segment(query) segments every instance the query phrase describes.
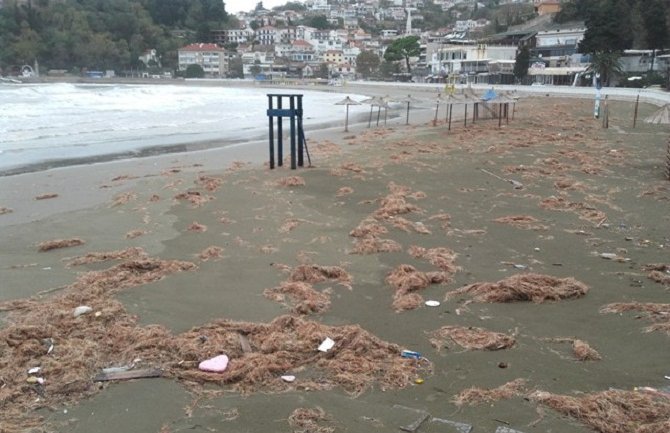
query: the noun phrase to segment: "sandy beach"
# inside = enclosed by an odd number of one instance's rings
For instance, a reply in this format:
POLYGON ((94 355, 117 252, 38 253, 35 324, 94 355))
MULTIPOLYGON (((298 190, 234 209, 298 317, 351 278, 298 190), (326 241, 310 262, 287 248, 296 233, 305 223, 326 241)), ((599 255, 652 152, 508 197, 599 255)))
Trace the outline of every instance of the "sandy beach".
MULTIPOLYGON (((434 105, 413 111, 409 127, 399 106, 385 125, 367 127, 367 118, 355 119, 344 133, 344 114, 336 126, 306 133, 313 166, 296 170, 267 168, 267 141, 61 168, 0 177, 0 319, 0 431, 131 432, 356 432, 360 431, 493 432, 500 427, 522 432, 666 432, 670 426, 670 371, 668 364, 670 261, 670 182, 663 177, 668 128, 640 123, 632 129, 633 103, 611 101, 609 130, 592 118, 593 101, 539 96, 520 99, 509 122, 486 118, 464 127, 459 110, 449 132, 442 107, 434 126, 434 105), (96 382, 95 377, 108 368, 161 372, 158 378, 96 382), (223 354, 231 359, 223 374, 198 371, 198 362, 223 354), (316 350, 327 336, 336 344, 326 352, 316 350), (91 308, 74 318, 76 307, 91 308)), ((357 93, 404 95, 406 89, 358 88, 357 93)), ((640 119, 658 107, 640 104, 640 119)), ((436 89, 425 88, 420 96, 434 95, 436 89)))

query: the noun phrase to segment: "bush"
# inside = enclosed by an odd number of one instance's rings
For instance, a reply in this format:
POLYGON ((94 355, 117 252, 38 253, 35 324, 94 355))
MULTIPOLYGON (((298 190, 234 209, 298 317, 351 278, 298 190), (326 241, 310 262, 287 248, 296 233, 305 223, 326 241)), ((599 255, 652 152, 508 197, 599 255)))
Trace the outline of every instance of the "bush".
POLYGON ((186 69, 184 75, 185 78, 204 78, 205 74, 204 70, 200 65, 194 64, 190 64, 186 69))

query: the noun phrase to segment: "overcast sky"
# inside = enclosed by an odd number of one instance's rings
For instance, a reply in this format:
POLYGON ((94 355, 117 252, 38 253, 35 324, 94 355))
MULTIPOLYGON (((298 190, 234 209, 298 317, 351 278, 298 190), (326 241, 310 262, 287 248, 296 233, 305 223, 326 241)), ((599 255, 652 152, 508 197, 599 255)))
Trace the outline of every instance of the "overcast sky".
MULTIPOLYGON (((242 11, 249 11, 254 9, 259 0, 224 0, 225 8, 228 13, 236 13, 242 11)), ((266 9, 271 9, 276 6, 287 4, 287 0, 262 0, 263 4, 266 9)))

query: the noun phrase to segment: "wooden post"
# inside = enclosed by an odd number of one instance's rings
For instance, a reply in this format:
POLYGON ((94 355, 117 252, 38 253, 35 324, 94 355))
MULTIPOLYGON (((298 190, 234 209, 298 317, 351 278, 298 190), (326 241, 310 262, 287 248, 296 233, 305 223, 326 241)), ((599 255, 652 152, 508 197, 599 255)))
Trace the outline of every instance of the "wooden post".
MULTIPOLYGON (((290 142, 291 150, 290 148, 291 156, 291 169, 297 169, 297 160, 296 156, 297 151, 296 146, 296 122, 295 115, 293 114, 290 117, 290 142)), ((295 101, 293 97, 290 97, 290 109, 292 113, 294 113, 295 108, 295 101)))
POLYGON ((450 104, 449 107, 449 116, 448 129, 450 132, 451 128, 452 120, 452 116, 453 104, 450 104))
MULTIPOLYGON (((283 166, 283 119, 281 115, 277 119, 277 124, 278 144, 277 155, 278 159, 277 164, 279 167, 283 166)), ((282 96, 277 96, 277 109, 282 109, 282 103, 283 99, 282 96)))
MULTIPOLYGON (((269 159, 270 169, 274 169, 275 165, 274 154, 274 127, 273 116, 268 112, 269 126, 269 159)), ((268 95, 268 109, 269 111, 273 109, 273 100, 272 96, 268 95)))
MULTIPOLYGON (((298 166, 303 167, 304 165, 304 141, 303 139, 304 135, 299 133, 303 128, 302 122, 303 123, 302 113, 303 109, 302 99, 302 95, 296 95, 297 101, 297 110, 296 114, 297 116, 297 131, 298 149, 298 166)), ((290 97, 293 98, 293 96, 290 97)))
POLYGON ((640 97, 639 93, 638 93, 635 104, 634 111, 633 128, 636 128, 636 125, 638 114, 639 101, 640 97))
POLYGON ((467 127, 467 123, 468 109, 468 105, 466 102, 465 106, 464 119, 464 127, 468 128, 467 127))

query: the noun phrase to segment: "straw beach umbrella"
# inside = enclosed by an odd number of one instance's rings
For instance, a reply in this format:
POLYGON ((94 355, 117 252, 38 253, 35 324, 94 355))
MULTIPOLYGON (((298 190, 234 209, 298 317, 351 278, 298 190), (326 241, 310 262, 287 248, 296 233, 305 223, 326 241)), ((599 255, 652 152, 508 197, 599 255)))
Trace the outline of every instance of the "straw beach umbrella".
POLYGON ((366 104, 370 104, 371 107, 369 120, 368 125, 368 129, 371 125, 372 115, 374 107, 378 107, 377 125, 378 127, 379 123, 381 108, 387 106, 386 102, 382 98, 378 97, 370 97, 360 102, 366 104))
POLYGON ((351 99, 348 95, 344 100, 335 103, 335 105, 345 105, 346 107, 345 127, 344 132, 348 132, 349 107, 351 105, 361 105, 361 103, 351 99))
MULTIPOLYGON (((644 119, 644 122, 649 124, 670 125, 670 104, 666 104, 658 110, 651 115, 644 119)), ((667 144, 666 157, 666 164, 665 173, 666 179, 670 180, 670 139, 667 144)))
POLYGON ((453 109, 453 105, 467 104, 463 99, 452 94, 444 94, 439 96, 438 97, 438 102, 442 102, 446 107, 445 117, 445 121, 448 122, 448 130, 451 130, 451 126, 453 109))
POLYGON ((408 94, 407 97, 402 98, 398 99, 395 99, 395 101, 401 103, 405 103, 407 104, 406 111, 406 125, 409 125, 410 108, 410 104, 414 103, 415 104, 422 102, 408 94))

